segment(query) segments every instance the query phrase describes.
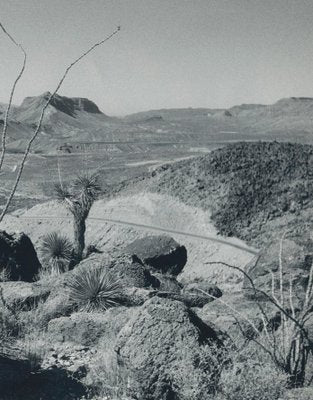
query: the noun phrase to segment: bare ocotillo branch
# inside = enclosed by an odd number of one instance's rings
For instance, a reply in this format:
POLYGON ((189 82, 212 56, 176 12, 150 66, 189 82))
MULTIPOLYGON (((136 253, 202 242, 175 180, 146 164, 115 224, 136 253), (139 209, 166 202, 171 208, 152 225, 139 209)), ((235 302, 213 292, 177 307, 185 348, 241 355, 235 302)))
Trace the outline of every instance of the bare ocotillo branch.
POLYGON ((108 36, 102 40, 96 43, 92 46, 74 61, 67 67, 56 88, 52 94, 50 94, 47 100, 42 109, 41 114, 38 121, 37 126, 33 134, 28 143, 21 161, 16 179, 12 189, 2 212, 0 216, 0 221, 1 223, 8 209, 13 198, 20 180, 29 151, 41 128, 42 122, 47 108, 58 91, 62 85, 70 70, 85 57, 90 53, 97 47, 100 46, 109 40, 121 30, 119 25, 115 31, 114 31, 108 36))
POLYGON ((21 44, 17 43, 16 41, 8 32, 4 27, 2 23, 0 21, 0 27, 1 29, 4 33, 11 41, 14 45, 18 47, 23 54, 23 63, 21 69, 14 82, 10 93, 9 102, 6 109, 3 127, 2 134, 2 146, 0 158, 0 172, 2 167, 6 150, 6 141, 9 115, 12 104, 13 98, 15 91, 17 85, 23 74, 25 69, 27 56, 25 51, 21 44))

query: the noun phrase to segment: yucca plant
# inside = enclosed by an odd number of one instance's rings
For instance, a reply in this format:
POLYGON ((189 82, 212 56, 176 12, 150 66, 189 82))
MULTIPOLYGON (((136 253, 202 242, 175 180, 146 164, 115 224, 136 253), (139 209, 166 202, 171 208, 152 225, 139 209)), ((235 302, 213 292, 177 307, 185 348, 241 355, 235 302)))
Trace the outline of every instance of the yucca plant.
POLYGON ((104 311, 119 304, 119 300, 121 297, 121 286, 119 280, 115 278, 104 269, 98 268, 94 268, 92 269, 87 269, 74 273, 69 279, 67 283, 67 289, 70 303, 80 311, 90 312, 97 311, 104 311))
POLYGON ((42 258, 45 262, 49 269, 52 274, 58 274, 67 271, 73 255, 73 248, 72 244, 66 236, 61 235, 56 232, 52 232, 46 235, 45 235, 42 241, 40 249, 40 253, 42 258))
POLYGON ((57 198, 65 204, 74 217, 74 246, 76 261, 79 262, 82 258, 85 246, 85 242, 86 220, 89 214, 91 207, 101 192, 101 188, 98 182, 98 175, 81 174, 71 184, 69 187, 65 187, 61 184, 55 184, 55 191, 57 198))

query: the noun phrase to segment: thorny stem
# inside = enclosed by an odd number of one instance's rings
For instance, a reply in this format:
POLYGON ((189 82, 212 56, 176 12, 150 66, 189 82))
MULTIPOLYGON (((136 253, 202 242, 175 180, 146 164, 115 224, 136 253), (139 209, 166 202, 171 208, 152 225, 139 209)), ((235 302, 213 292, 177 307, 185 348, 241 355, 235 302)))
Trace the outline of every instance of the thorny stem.
POLYGON ((12 86, 9 99, 9 102, 6 108, 3 126, 1 144, 2 146, 0 158, 0 171, 1 171, 3 163, 6 150, 6 141, 8 125, 9 114, 11 109, 13 98, 15 91, 16 87, 24 72, 26 65, 27 55, 24 49, 21 44, 17 43, 15 39, 8 32, 0 21, 0 28, 4 33, 23 54, 23 63, 21 68, 12 86))
POLYGON ((47 108, 58 91, 62 85, 70 70, 85 57, 90 53, 97 47, 103 44, 109 40, 120 31, 120 27, 117 27, 116 30, 104 39, 96 43, 92 46, 74 61, 67 67, 56 88, 53 93, 50 94, 45 104, 42 109, 38 123, 33 135, 29 141, 21 161, 16 179, 7 201, 2 212, 0 216, 0 223, 1 223, 8 209, 16 191, 18 184, 19 184, 24 167, 26 159, 28 155, 33 142, 36 138, 41 128, 42 122, 47 108))
MULTIPOLYGON (((264 291, 256 288, 252 279, 246 272, 239 267, 235 266, 222 262, 216 262, 218 261, 214 262, 209 262, 206 264, 211 264, 213 265, 220 264, 239 271, 248 279, 252 286, 255 293, 259 293, 263 295, 265 297, 283 313, 284 315, 295 323, 301 331, 304 331, 305 336, 308 340, 308 336, 307 333, 304 329, 302 324, 295 318, 291 315, 284 309, 282 308, 280 304, 276 302, 273 298, 264 291)), ((263 308, 259 303, 257 300, 258 307, 264 309, 263 308)))

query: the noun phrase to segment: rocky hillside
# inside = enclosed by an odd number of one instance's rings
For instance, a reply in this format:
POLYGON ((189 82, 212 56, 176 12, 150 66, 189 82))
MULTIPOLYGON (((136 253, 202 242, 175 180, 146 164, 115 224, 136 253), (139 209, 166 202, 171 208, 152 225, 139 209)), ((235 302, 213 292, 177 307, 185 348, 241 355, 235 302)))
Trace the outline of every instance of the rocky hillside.
POLYGON ((312 207, 313 183, 313 146, 297 144, 272 142, 261 142, 257 143, 238 143, 216 150, 209 154, 204 156, 161 167, 133 183, 123 185, 117 190, 145 190, 171 194, 186 203, 212 212, 212 219, 219 232, 225 235, 239 237, 258 246, 258 241, 264 241, 276 232, 289 226, 299 225, 300 219, 306 224, 310 221, 309 211, 312 207))

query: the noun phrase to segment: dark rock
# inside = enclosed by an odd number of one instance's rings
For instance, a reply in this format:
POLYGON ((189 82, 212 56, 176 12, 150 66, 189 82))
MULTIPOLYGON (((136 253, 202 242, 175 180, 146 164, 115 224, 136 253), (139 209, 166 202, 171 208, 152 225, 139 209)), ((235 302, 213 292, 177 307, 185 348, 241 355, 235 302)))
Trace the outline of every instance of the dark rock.
POLYGON ((28 282, 33 281, 41 266, 32 243, 28 236, 23 233, 17 233, 10 235, 4 231, 0 231, 0 271, 5 270, 7 274, 7 280, 12 281, 16 281, 20 280, 28 282))
POLYGON ((167 275, 160 273, 154 273, 154 277, 156 278, 158 282, 155 286, 158 290, 165 292, 167 292, 180 293, 183 286, 180 282, 178 282, 175 276, 167 275))
POLYGON ((159 285, 158 279, 151 275, 150 271, 145 266, 138 262, 133 260, 130 256, 126 255, 117 255, 113 261, 109 263, 108 268, 111 273, 120 280, 122 285, 125 287, 135 287, 139 288, 156 287, 159 285))
POLYGON ((44 370, 30 376, 22 385, 16 385, 12 393, 10 398, 17 400, 75 400, 87 397, 87 388, 78 380, 70 375, 66 370, 58 368, 54 368, 52 369, 44 370))
POLYGON ((20 385, 25 381, 26 381, 29 376, 31 371, 31 367, 29 362, 25 360, 13 359, 3 355, 0 355, 0 383, 1 395, 5 394, 6 392, 10 393, 13 389, 20 385))
POLYGON ((132 256, 133 260, 143 264, 150 268, 153 271, 164 273, 168 273, 173 275, 177 275, 181 272, 187 261, 187 251, 185 247, 178 244, 175 240, 168 236, 164 235, 158 236, 148 236, 136 240, 127 246, 124 251, 132 256))
POLYGON ((79 273, 85 270, 99 268, 107 269, 110 274, 111 274, 119 280, 122 286, 127 287, 139 287, 137 288, 153 287, 157 285, 158 283, 157 279, 151 275, 150 271, 144 266, 138 262, 134 262, 130 256, 118 253, 112 257, 105 254, 93 254, 79 263, 74 269, 74 270, 62 275, 61 280, 66 287, 67 278, 74 273, 79 273))
MULTIPOLYGON (((222 341, 215 329, 201 321, 193 312, 180 302, 167 299, 153 298, 137 310, 121 331, 118 336, 115 348, 118 355, 119 362, 126 367, 131 374, 133 381, 131 387, 137 397, 142 400, 165 399, 163 400, 177 399, 180 388, 178 377, 182 367, 187 365, 189 376, 203 373, 202 364, 197 363, 197 354, 202 351, 208 362, 204 368, 214 368, 212 359, 210 358, 211 350, 210 346, 213 342, 217 346, 222 346, 222 341)), ((212 382, 206 382, 208 388, 212 382)))

